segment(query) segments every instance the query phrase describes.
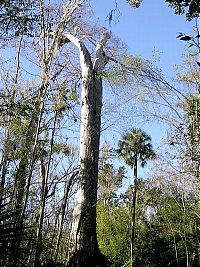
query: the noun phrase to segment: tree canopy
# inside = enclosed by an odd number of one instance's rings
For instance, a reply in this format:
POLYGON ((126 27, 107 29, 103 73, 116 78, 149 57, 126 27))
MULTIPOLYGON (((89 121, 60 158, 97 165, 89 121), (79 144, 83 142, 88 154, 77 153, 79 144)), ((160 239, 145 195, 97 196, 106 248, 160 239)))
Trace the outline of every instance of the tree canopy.
POLYGON ((137 158, 137 159, 141 164, 143 167, 147 162, 148 160, 153 159, 157 156, 153 150, 151 142, 151 137, 145 133, 145 132, 140 129, 133 128, 130 132, 127 132, 123 135, 122 140, 119 141, 118 145, 117 154, 125 161, 127 165, 132 167, 134 163, 134 159, 137 158))
POLYGON ((39 28, 39 21, 41 20, 40 15, 39 8, 40 10, 40 5, 39 1, 33 1, 27 0, 23 1, 9 0, 1 1, 0 2, 0 34, 1 38, 4 37, 9 37, 18 36, 22 34, 29 36, 34 36, 39 28))
MULTIPOLYGON (((180 1, 174 0, 166 0, 164 1, 168 3, 169 7, 171 7, 175 10, 175 14, 182 15, 182 14, 186 14, 186 18, 189 20, 199 16, 200 12, 200 5, 198 0, 178 0, 180 1)), ((137 8, 140 6, 143 0, 127 0, 127 1, 132 7, 137 8)))

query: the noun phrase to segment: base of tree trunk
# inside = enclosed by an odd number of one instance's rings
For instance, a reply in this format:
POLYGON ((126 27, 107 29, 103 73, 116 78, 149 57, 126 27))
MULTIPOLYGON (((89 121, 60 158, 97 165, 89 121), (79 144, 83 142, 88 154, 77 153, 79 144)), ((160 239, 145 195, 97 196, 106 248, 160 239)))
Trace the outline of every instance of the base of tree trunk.
POLYGON ((92 256, 87 255, 84 250, 81 250, 74 252, 67 265, 67 267, 109 267, 110 265, 105 255, 102 254, 99 250, 92 256))

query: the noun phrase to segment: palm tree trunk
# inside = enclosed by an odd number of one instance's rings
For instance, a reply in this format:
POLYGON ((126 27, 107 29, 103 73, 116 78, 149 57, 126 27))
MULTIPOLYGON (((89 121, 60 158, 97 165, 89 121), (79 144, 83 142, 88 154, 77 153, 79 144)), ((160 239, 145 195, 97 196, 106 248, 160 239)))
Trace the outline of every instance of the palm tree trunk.
POLYGON ((136 205, 137 187, 137 154, 134 158, 133 171, 133 177, 134 183, 132 195, 132 206, 131 229, 131 267, 134 267, 135 265, 136 252, 135 249, 135 234, 136 216, 136 205))

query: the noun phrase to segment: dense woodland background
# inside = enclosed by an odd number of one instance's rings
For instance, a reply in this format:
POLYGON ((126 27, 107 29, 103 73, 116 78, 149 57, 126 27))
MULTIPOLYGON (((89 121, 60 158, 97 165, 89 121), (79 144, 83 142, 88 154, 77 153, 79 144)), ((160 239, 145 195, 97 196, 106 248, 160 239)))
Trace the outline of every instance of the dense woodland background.
MULTIPOLYGON (((79 64, 81 52, 86 48, 93 65, 101 57, 98 53, 99 45, 103 47, 103 68, 95 76, 97 80, 103 79, 103 98, 101 131, 102 135, 99 153, 97 199, 97 228, 98 246, 102 254, 106 256, 105 266, 122 267, 142 266, 147 267, 184 266, 189 267, 200 266, 200 208, 199 204, 200 190, 200 33, 198 22, 200 7, 198 1, 165 1, 179 14, 186 15, 186 19, 194 20, 194 32, 189 35, 181 33, 177 37, 188 46, 182 65, 178 66, 172 80, 167 80, 155 60, 146 59, 130 54, 125 44, 110 32, 95 22, 87 0, 71 0, 64 3, 58 1, 5 0, 0 2, 0 154, 0 266, 10 267, 15 266, 84 266, 79 263, 70 263, 71 254, 75 247, 71 238, 74 204, 77 199, 77 190, 80 178, 79 143, 79 130, 81 122, 81 109, 84 105, 81 99, 81 91, 84 84, 83 70, 79 64), (156 122, 167 129, 161 149, 155 151, 150 136, 141 129, 135 127, 137 120, 147 121, 149 125, 156 122), (116 123, 124 126, 118 145, 106 140, 106 136, 116 131, 116 123), (148 179, 138 176, 138 170, 149 164, 148 179), (80 49, 74 46, 74 36, 80 45, 80 49), (106 35, 108 40, 104 41, 106 35)), ((115 9, 107 11, 110 24, 115 13, 115 9)), ((142 1, 129 1, 130 6, 138 8, 142 1)))

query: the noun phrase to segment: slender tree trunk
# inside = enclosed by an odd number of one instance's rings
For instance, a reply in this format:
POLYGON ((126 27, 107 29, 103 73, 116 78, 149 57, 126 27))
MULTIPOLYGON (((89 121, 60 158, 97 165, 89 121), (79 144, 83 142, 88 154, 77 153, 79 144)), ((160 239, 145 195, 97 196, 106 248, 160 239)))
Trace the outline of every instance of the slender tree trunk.
POLYGON ((33 156, 32 155, 33 150, 36 145, 35 143, 34 145, 34 135, 36 131, 36 121, 37 119, 35 114, 33 114, 28 126, 26 134, 25 143, 23 144, 22 151, 22 156, 19 163, 18 169, 16 170, 15 177, 15 185, 14 192, 15 208, 21 210, 21 213, 18 219, 18 222, 20 226, 22 226, 24 222, 24 218, 25 212, 23 212, 26 208, 27 202, 25 201, 26 195, 26 189, 27 177, 30 175, 29 170, 30 161, 33 156))
POLYGON ((184 193, 182 193, 182 198, 181 196, 183 211, 183 224, 184 226, 183 237, 185 249, 186 259, 186 265, 187 267, 191 267, 190 262, 190 254, 188 248, 187 234, 185 228, 186 230, 186 214, 185 199, 184 193))
POLYGON ((25 142, 23 145, 22 150, 22 156, 20 160, 19 165, 15 172, 14 177, 14 183, 13 196, 12 196, 14 203, 14 209, 19 212, 17 217, 14 222, 18 229, 19 230, 15 233, 19 235, 19 239, 15 241, 12 242, 12 247, 13 251, 12 255, 13 261, 13 267, 16 266, 18 257, 19 257, 19 254, 21 247, 22 236, 21 236, 24 223, 25 215, 24 217, 23 210, 25 209, 26 205, 24 201, 25 196, 27 175, 28 171, 29 161, 31 157, 31 153, 33 144, 33 135, 35 128, 34 120, 32 119, 31 119, 27 130, 25 142))
POLYGON ((136 205, 137 187, 137 163, 137 154, 134 158, 133 171, 133 175, 134 183, 132 195, 132 206, 131 229, 131 267, 134 267, 135 265, 136 256, 135 245, 135 234, 136 216, 136 205))
POLYGON ((80 56, 80 60, 82 71, 82 97, 81 120, 80 143, 80 164, 78 188, 76 197, 76 201, 73 215, 73 219, 71 233, 71 240, 72 244, 71 251, 71 255, 68 264, 71 267, 85 267, 106 266, 106 261, 104 256, 100 253, 97 242, 96 223, 96 211, 97 195, 98 173, 99 148, 100 138, 101 117, 102 97, 102 84, 101 73, 106 63, 106 58, 103 52, 103 46, 109 37, 105 34, 100 43, 97 44, 96 49, 96 58, 93 66, 90 54, 84 44, 77 38, 67 33, 66 37, 79 48, 80 56))
POLYGON ((58 47, 58 41, 60 37, 63 33, 68 22, 70 22, 71 17, 77 9, 81 6, 84 1, 78 0, 70 0, 66 5, 64 9, 63 15, 58 23, 57 28, 54 34, 53 39, 50 46, 48 46, 48 38, 52 38, 46 30, 45 21, 44 16, 45 18, 44 9, 44 1, 40 1, 40 11, 41 15, 40 19, 41 27, 41 38, 43 46, 42 47, 42 54, 40 60, 39 58, 39 62, 41 69, 41 83, 38 90, 38 97, 35 109, 36 111, 33 120, 34 124, 35 122, 34 143, 32 151, 32 156, 30 166, 29 173, 26 184, 26 189, 24 203, 24 207, 21 216, 22 221, 25 214, 29 196, 29 192, 31 183, 33 169, 35 162, 36 151, 36 147, 39 135, 40 127, 43 115, 44 109, 45 99, 47 92, 48 87, 51 81, 55 79, 59 73, 55 73, 52 77, 50 74, 51 65, 57 51, 58 47))
POLYGON ((41 170, 42 186, 40 212, 39 221, 37 231, 36 244, 36 248, 34 262, 33 266, 35 267, 39 267, 40 257, 42 251, 41 246, 42 248, 42 232, 44 219, 45 211, 46 199, 48 191, 48 181, 50 169, 51 162, 52 158, 53 150, 54 139, 56 128, 57 116, 57 112, 55 112, 54 122, 51 139, 50 150, 49 158, 47 163, 46 168, 43 159, 41 159, 41 170))
POLYGON ((41 178, 42 182, 41 195, 40 208, 39 221, 37 229, 36 246, 35 252, 34 259, 33 267, 41 266, 40 265, 40 258, 42 246, 42 231, 44 216, 45 207, 46 201, 47 191, 46 174, 46 170, 43 159, 41 159, 41 178))
POLYGON ((10 129, 8 129, 6 135, 6 139, 5 143, 4 148, 2 159, 0 166, 1 179, 0 184, 0 210, 1 212, 1 208, 3 201, 4 194, 4 190, 5 184, 7 171, 8 167, 10 147, 10 129))
POLYGON ((66 210, 67 204, 69 197, 69 193, 72 186, 73 182, 74 179, 77 174, 77 172, 74 172, 66 183, 64 192, 64 196, 61 208, 61 216, 60 227, 59 229, 57 238, 56 242, 55 253, 54 251, 55 262, 57 262, 58 254, 59 250, 60 242, 63 226, 64 218, 66 210))
POLYGON ((20 161, 18 168, 16 171, 15 176, 15 189, 14 195, 15 205, 15 209, 21 211, 21 210, 23 207, 24 192, 26 183, 27 172, 28 162, 28 157, 27 153, 24 153, 21 158, 20 161))
POLYGON ((169 223, 169 227, 173 236, 173 240, 175 253, 177 267, 179 267, 179 264, 178 253, 176 241, 175 232, 169 220, 168 225, 169 223))

